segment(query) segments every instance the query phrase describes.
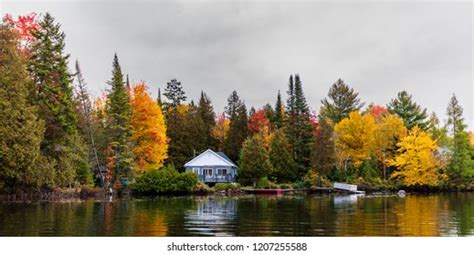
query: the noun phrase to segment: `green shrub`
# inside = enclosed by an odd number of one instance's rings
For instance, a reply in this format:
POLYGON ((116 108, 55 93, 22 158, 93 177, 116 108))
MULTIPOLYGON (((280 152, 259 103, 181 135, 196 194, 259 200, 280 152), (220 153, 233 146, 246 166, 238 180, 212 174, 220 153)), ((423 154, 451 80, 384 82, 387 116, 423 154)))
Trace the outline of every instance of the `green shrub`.
POLYGON ((264 178, 260 178, 257 184, 257 188, 264 189, 278 189, 279 187, 279 185, 278 185, 273 182, 267 179, 269 178, 265 177, 262 177, 264 178))
POLYGON ((216 191, 229 190, 236 190, 240 189, 240 184, 236 183, 217 183, 214 187, 214 188, 216 191))
POLYGON ((293 189, 292 185, 287 183, 282 183, 284 184, 280 184, 280 188, 283 189, 293 189))
POLYGON ((209 187, 209 186, 204 183, 199 181, 194 188, 194 192, 199 193, 204 193, 202 194, 210 193, 214 191, 214 189, 209 187))
POLYGON ((165 194, 176 193, 189 193, 193 191, 198 182, 198 178, 196 174, 188 172, 184 173, 178 173, 174 166, 166 166, 158 170, 154 170, 148 171, 139 176, 135 180, 135 182, 130 185, 132 190, 138 194, 147 195, 165 194))

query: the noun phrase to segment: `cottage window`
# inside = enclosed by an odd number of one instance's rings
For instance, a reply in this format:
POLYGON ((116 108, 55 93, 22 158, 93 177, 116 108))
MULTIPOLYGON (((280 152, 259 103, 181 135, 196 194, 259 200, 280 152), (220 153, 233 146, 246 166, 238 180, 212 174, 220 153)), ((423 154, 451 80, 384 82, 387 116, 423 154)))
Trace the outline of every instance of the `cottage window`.
POLYGON ((199 168, 195 167, 193 169, 192 167, 192 172, 198 174, 199 174, 199 168))
POLYGON ((220 175, 227 175, 227 169, 217 169, 217 174, 220 175))
POLYGON ((205 175, 212 176, 212 169, 210 168, 204 168, 203 171, 204 176, 205 175))

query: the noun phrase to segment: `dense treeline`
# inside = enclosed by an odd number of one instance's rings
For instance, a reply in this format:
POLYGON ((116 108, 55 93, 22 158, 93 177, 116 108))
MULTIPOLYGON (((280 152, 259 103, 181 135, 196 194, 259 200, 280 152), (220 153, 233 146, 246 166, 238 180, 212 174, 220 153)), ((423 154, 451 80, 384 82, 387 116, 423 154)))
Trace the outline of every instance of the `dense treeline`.
MULTIPOLYGON (((474 188, 474 151, 463 117, 463 110, 454 94, 447 108, 448 121, 442 126, 435 114, 428 116, 426 109, 416 103, 408 92, 402 91, 385 106, 370 104, 366 106, 356 91, 340 79, 332 85, 317 114, 311 112, 303 91, 303 79, 297 74, 289 76, 286 104, 279 90, 274 105, 269 104, 249 110, 236 90, 230 94, 224 112, 217 114, 208 95, 203 90, 197 103, 187 97, 183 85, 176 79, 169 81, 164 88, 163 99, 160 91, 157 100, 152 99, 145 83, 130 84, 129 79, 122 71, 117 54, 113 56, 110 77, 105 94, 94 100, 90 97, 78 60, 73 73, 69 69, 69 55, 65 53, 65 35, 60 26, 49 13, 39 16, 34 15, 20 16, 18 20, 6 15, 1 26, 0 57, 0 108, 0 190, 85 186, 119 186, 140 176, 136 185, 142 187, 144 193, 153 192, 146 189, 146 182, 155 176, 167 176, 172 180, 182 178, 173 169, 181 170, 185 162, 209 148, 224 152, 239 165, 239 182, 243 185, 257 185, 270 186, 275 183, 297 186, 325 185, 332 181, 344 181, 375 188, 416 187, 474 188)), ((172 184, 158 193, 176 189, 172 184)), ((185 181, 195 185, 195 179, 185 181)))

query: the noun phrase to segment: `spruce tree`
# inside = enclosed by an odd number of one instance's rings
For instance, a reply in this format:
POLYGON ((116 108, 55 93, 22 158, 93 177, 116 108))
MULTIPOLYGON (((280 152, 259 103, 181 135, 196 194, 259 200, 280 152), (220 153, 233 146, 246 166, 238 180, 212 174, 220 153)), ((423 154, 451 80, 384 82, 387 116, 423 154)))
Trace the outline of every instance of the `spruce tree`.
POLYGON ((228 105, 226 108, 227 113, 230 119, 229 130, 224 146, 224 150, 227 155, 231 160, 236 161, 238 160, 241 147, 243 143, 247 137, 248 133, 247 125, 248 121, 248 117, 246 107, 244 103, 240 99, 235 91, 233 91, 228 100, 228 105))
POLYGON ((272 170, 270 174, 270 177, 280 183, 289 182, 294 182, 297 178, 297 167, 293 159, 292 155, 290 151, 290 146, 286 137, 285 133, 281 129, 277 129, 273 134, 270 144, 269 158, 272 166, 272 170))
MULTIPOLYGON (((12 31, 11 27, 0 24, 0 127, 0 191, 6 188, 17 188, 20 186, 30 186, 39 187, 47 183, 38 183, 38 179, 34 180, 36 176, 43 174, 37 164, 44 163, 39 160, 41 156, 40 145, 43 139, 44 126, 44 122, 38 118, 37 107, 32 104, 29 100, 29 96, 31 92, 32 82, 28 75, 26 68, 26 64, 22 54, 18 48, 18 38, 16 33, 12 31)), ((47 169, 50 173, 54 171, 53 169, 47 169)), ((46 173, 43 178, 49 175, 46 173)))
POLYGON ((448 163, 448 171, 452 180, 458 182, 460 178, 465 179, 474 177, 474 163, 470 156, 470 150, 472 145, 470 144, 469 135, 465 130, 466 126, 462 116, 463 110, 454 94, 453 94, 447 108, 447 112, 448 118, 447 125, 453 138, 450 145, 451 153, 451 157, 448 163))
POLYGON ((323 118, 329 118, 333 124, 336 124, 344 118, 348 117, 349 113, 356 111, 360 111, 364 104, 360 102, 360 100, 358 97, 358 93, 348 86, 342 79, 338 79, 331 87, 328 94, 328 98, 326 98, 321 101, 322 105, 320 112, 323 118))
POLYGON ((68 61, 69 55, 64 53, 65 45, 65 35, 60 29, 60 24, 55 22, 54 18, 47 12, 39 24, 40 29, 35 30, 31 33, 35 39, 32 47, 28 67, 30 74, 34 81, 35 89, 33 99, 39 108, 40 116, 45 122, 46 129, 41 147, 43 154, 48 158, 45 160, 55 165, 54 178, 55 184, 62 186, 72 185, 77 172, 89 171, 89 166, 87 158, 87 152, 82 138, 79 134, 77 128, 77 118, 73 98, 72 75, 68 70, 68 61))
POLYGON ((422 109, 417 103, 412 100, 412 96, 407 93, 406 91, 398 92, 397 98, 391 100, 391 101, 387 106, 388 110, 391 114, 395 114, 402 118, 407 128, 411 129, 416 126, 420 127, 421 129, 426 130, 428 126, 427 116, 426 109, 422 109))
POLYGON ((276 127, 279 128, 283 127, 284 121, 284 108, 281 97, 280 91, 278 91, 276 105, 275 103, 274 116, 273 122, 276 127))
POLYGON ((310 112, 303 92, 302 85, 299 75, 295 75, 294 81, 292 75, 290 78, 287 105, 287 119, 285 129, 289 142, 292 148, 292 155, 298 167, 298 175, 301 179, 305 175, 310 165, 310 158, 311 148, 313 141, 313 128, 310 122, 310 112))
POLYGON ((116 53, 113 60, 112 78, 108 83, 111 87, 108 94, 106 104, 107 128, 109 136, 109 146, 110 152, 108 166, 113 174, 112 183, 122 178, 129 178, 133 176, 133 154, 131 148, 131 135, 132 130, 131 125, 131 116, 132 112, 129 95, 123 79, 123 75, 121 69, 118 58, 116 53))
POLYGON ((209 148, 215 149, 217 145, 217 141, 212 135, 212 130, 216 124, 215 120, 216 116, 210 99, 202 90, 197 111, 198 115, 202 121, 203 129, 203 133, 199 135, 204 139, 204 147, 209 148))
POLYGON ((162 94, 168 99, 167 105, 174 107, 180 105, 184 102, 185 102, 187 98, 183 89, 181 85, 181 82, 179 82, 175 79, 173 79, 169 82, 167 82, 167 86, 165 89, 165 93, 162 94))

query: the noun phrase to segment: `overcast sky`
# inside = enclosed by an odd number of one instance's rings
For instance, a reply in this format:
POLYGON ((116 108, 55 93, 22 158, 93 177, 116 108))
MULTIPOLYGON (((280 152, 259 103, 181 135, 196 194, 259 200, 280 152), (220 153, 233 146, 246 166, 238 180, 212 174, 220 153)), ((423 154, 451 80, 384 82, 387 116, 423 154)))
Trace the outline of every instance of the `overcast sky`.
POLYGON ((189 98, 197 100, 202 89, 211 97, 216 111, 221 112, 231 91, 235 89, 248 106, 260 107, 269 101, 273 106, 279 89, 286 99, 288 76, 293 73, 300 73, 307 99, 311 109, 317 111, 331 84, 340 78, 360 93, 362 101, 385 105, 401 90, 407 90, 419 104, 437 113, 441 120, 446 120, 446 107, 452 94, 456 94, 464 109, 465 117, 472 131, 474 127, 473 112, 473 36, 472 3, 431 3, 427 2, 407 3, 378 3, 350 2, 327 3, 315 1, 294 2, 286 1, 164 1, 135 3, 111 1, 26 2, 0 0, 1 13, 21 14, 50 12, 62 26, 66 34, 66 48, 71 57, 71 67, 75 59, 79 59, 86 81, 95 96, 107 88, 106 81, 110 79, 113 54, 117 52, 123 72, 130 75, 132 82, 145 81, 156 97, 158 87, 163 88, 170 79, 175 78, 181 81, 189 98))

